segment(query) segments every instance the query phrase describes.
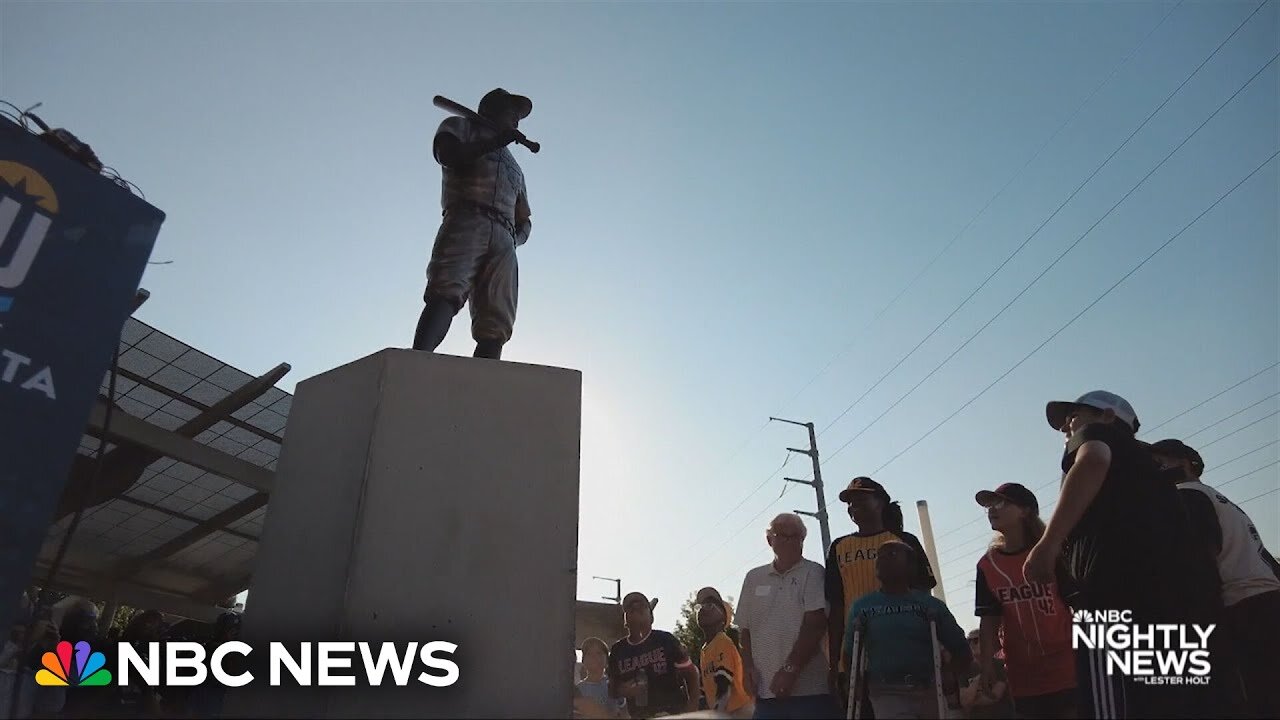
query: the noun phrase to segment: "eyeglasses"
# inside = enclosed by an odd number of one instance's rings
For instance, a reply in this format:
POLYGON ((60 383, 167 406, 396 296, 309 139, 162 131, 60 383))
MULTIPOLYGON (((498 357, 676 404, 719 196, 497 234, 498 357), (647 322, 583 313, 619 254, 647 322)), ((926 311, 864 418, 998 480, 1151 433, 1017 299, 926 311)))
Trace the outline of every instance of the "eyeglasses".
POLYGON ((779 539, 802 539, 804 536, 798 533, 784 533, 772 532, 768 534, 770 538, 779 539))

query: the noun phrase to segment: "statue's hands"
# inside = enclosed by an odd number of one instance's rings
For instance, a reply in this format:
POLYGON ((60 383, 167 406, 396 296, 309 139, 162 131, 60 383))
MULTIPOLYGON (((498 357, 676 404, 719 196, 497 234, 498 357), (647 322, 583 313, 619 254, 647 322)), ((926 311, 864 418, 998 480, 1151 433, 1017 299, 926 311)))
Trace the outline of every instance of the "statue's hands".
POLYGON ((504 147, 523 138, 523 134, 516 129, 512 128, 499 130, 496 139, 504 147))

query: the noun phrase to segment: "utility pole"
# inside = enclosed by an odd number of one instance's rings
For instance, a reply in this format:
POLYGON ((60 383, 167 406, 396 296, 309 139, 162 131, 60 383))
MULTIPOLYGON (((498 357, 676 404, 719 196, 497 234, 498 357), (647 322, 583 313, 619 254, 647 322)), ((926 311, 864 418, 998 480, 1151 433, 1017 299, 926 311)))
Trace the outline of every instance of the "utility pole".
POLYGON ((608 581, 615 583, 615 591, 616 595, 613 597, 603 596, 602 599, 612 601, 616 604, 621 604, 621 597, 620 586, 621 580, 617 578, 610 578, 597 576, 593 576, 593 579, 608 581))
POLYGON ((798 510, 794 510, 798 514, 805 515, 816 518, 819 524, 823 542, 822 552, 824 556, 831 544, 831 538, 827 513, 817 445, 814 424, 810 422, 803 423, 796 421, 773 417, 769 417, 770 421, 777 421, 804 427, 808 430, 810 445, 808 450, 787 447, 787 451, 810 456, 813 470, 813 481, 807 481, 784 477, 785 481, 808 485, 814 488, 817 501, 817 513, 798 510))

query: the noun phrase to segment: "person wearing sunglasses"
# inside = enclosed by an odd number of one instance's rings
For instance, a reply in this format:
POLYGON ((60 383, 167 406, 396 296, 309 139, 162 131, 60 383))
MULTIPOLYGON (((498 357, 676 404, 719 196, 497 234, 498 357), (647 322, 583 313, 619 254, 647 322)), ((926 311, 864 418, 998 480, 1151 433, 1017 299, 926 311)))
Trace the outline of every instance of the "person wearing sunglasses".
POLYGON ((839 710, 828 690, 826 669, 819 655, 827 624, 823 566, 802 557, 807 530, 801 518, 792 512, 776 516, 766 530, 766 539, 774 554, 773 562, 749 571, 744 580, 736 616, 741 633, 743 666, 752 677, 750 685, 756 688, 755 718, 799 720, 835 717, 839 710))

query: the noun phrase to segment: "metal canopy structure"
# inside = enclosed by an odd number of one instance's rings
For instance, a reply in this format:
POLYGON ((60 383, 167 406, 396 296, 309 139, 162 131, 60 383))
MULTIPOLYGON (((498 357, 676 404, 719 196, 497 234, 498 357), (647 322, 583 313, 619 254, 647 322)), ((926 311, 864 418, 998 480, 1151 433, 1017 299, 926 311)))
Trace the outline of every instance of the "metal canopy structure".
POLYGON ((83 499, 88 505, 53 584, 59 589, 111 602, 120 602, 204 620, 217 614, 217 605, 248 587, 292 396, 274 386, 290 369, 286 363, 255 377, 216 359, 134 318, 128 319, 121 336, 114 406, 108 422, 108 373, 88 423, 58 516, 51 526, 38 560, 36 579, 43 579, 67 531, 73 510, 83 499), (99 474, 97 452, 105 426, 108 442, 99 474))

